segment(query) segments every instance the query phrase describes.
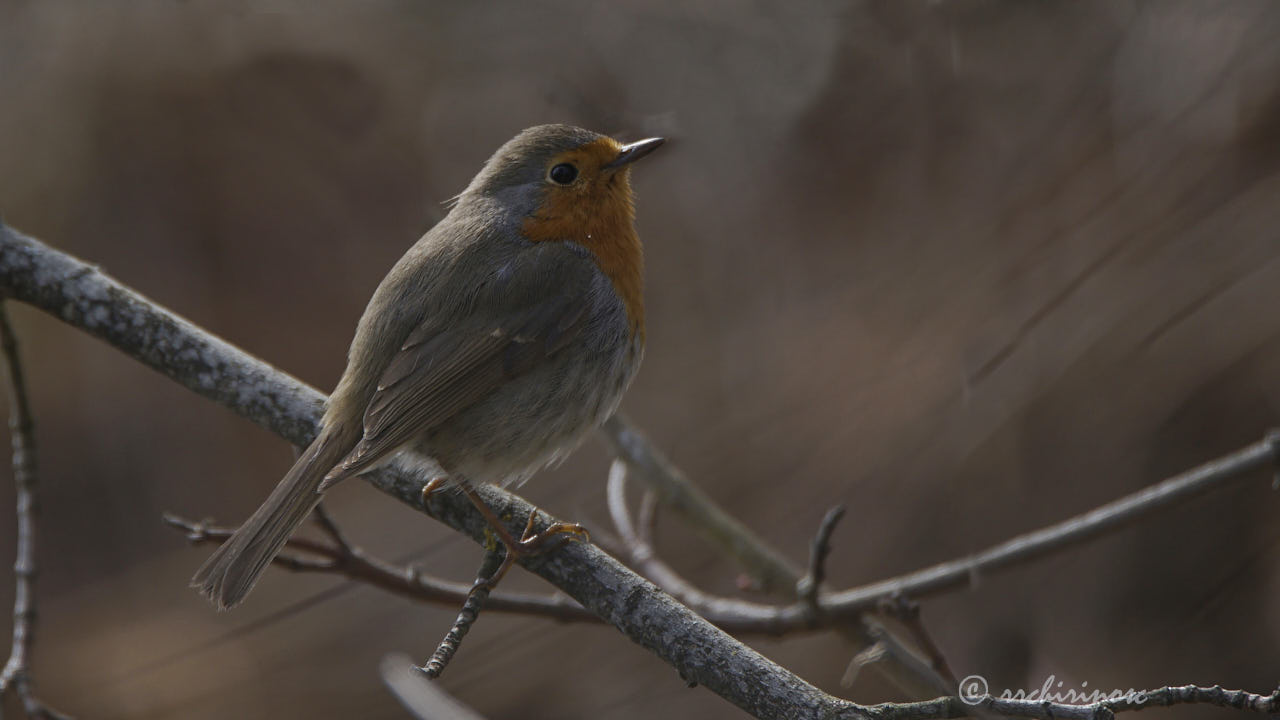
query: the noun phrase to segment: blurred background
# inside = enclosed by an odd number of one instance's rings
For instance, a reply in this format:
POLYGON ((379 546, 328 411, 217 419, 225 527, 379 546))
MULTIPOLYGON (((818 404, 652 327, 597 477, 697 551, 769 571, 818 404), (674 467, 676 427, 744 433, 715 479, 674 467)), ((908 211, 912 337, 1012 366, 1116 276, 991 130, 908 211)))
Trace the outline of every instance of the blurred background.
MULTIPOLYGON (((1262 437, 1280 411, 1280 7, 1270 2, 810 2, 420 3, 4 0, 0 9, 0 208, 12 226, 96 264, 153 299, 317 387, 333 387, 357 318, 378 280, 501 143, 527 125, 566 121, 630 139, 661 133, 675 140, 635 171, 641 233, 647 248, 648 356, 622 409, 719 502, 799 563, 826 508, 849 505, 829 564, 833 587, 856 585, 943 561, 1078 513, 1262 437)), ((162 510, 236 523, 256 506, 292 462, 287 444, 47 316, 15 307, 37 417, 42 501, 36 682, 43 698, 76 716, 104 718, 408 717, 378 681, 377 661, 393 650, 425 660, 456 614, 329 578, 270 572, 243 608, 219 616, 185 585, 210 548, 192 548, 159 521, 162 510)), ((993 688, 1038 688, 1051 673, 1069 687, 1124 689, 1199 682, 1270 692, 1280 660, 1280 501, 1262 474, 1094 543, 925 603, 923 616, 958 675, 983 674, 993 688)), ((612 630, 494 614, 483 617, 441 682, 454 695, 492 718, 734 718, 742 713, 705 690, 686 688, 674 671, 612 630)), ((479 548, 355 482, 336 491, 329 506, 353 538, 372 551, 458 581, 472 578, 479 548)), ((604 532, 607 450, 595 440, 560 468, 542 473, 521 492, 550 511, 604 532)), ((872 673, 839 687, 851 650, 830 633, 748 642, 822 688, 865 703, 904 698, 872 673)), ((659 524, 660 549, 689 577, 715 593, 734 594, 736 570, 672 518, 659 524)), ((0 494, 0 559, 13 557, 12 493, 0 494)), ((550 589, 517 571, 507 589, 550 589)), ((1171 717, 1234 717, 1201 708, 1162 713, 1171 717)), ((12 577, 0 572, 0 607, 11 603, 12 577)))

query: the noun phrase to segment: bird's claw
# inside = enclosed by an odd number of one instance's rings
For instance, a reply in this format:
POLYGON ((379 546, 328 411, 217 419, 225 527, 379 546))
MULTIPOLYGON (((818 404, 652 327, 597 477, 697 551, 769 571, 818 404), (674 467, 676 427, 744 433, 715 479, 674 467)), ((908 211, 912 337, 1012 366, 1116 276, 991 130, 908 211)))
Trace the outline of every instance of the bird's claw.
MULTIPOLYGON (((477 579, 473 589, 485 588, 491 591, 505 575, 518 559, 535 555, 548 551, 547 543, 559 536, 568 535, 589 543, 590 537, 586 528, 576 523, 556 522, 539 532, 533 532, 538 510, 536 508, 531 511, 521 538, 517 541, 505 531, 498 534, 506 552, 501 564, 494 573, 487 578, 477 579)), ((566 541, 571 538, 563 537, 566 541)))

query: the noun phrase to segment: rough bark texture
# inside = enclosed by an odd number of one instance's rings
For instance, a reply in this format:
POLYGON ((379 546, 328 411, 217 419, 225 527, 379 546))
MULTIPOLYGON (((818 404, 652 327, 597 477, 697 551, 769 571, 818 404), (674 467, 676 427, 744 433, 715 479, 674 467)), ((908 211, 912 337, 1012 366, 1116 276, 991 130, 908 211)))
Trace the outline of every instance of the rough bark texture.
MULTIPOLYGON (((1268 696, 1239 691, 1190 686, 1143 691, 1140 698, 1077 706, 986 697, 969 704, 955 697, 917 703, 863 706, 832 697, 729 636, 593 545, 571 541, 555 552, 526 559, 523 564, 674 667, 686 683, 703 685, 756 717, 765 719, 930 718, 970 716, 976 710, 1009 717, 1107 719, 1120 711, 1167 705, 1200 703, 1264 713, 1280 710, 1280 690, 1268 696)), ((0 288, 10 298, 35 306, 100 338, 200 394, 230 408, 298 445, 307 442, 313 434, 323 400, 322 394, 159 307, 89 265, 0 224, 0 288)), ((395 462, 368 477, 371 484, 407 505, 423 511, 483 544, 487 523, 462 495, 436 492, 424 505, 423 488, 430 479, 402 462, 395 462)), ((1262 442, 1133 496, 1189 496, 1204 488, 1206 480, 1254 468, 1273 458, 1278 436, 1272 435, 1262 442)), ((518 532, 534 507, 502 489, 487 487, 480 491, 491 508, 518 532)), ((1128 498, 1094 512, 1103 514, 1099 527, 1138 511, 1128 498)), ((540 514, 535 530, 556 521, 540 514)))
MULTIPOLYGON (((239 413, 299 446, 312 439, 324 399, 321 393, 155 305, 93 267, 4 226, 0 228, 0 286, 11 298, 28 303, 100 338, 192 390, 239 413)), ((701 684, 760 718, 861 717, 859 706, 829 696, 719 630, 591 544, 570 543, 558 551, 523 563, 640 644, 672 664, 686 681, 701 684)), ((439 494, 431 499, 431 515, 478 541, 484 540, 485 521, 461 495, 439 494)), ((408 505, 423 509, 421 498, 426 479, 399 463, 368 477, 371 484, 408 505)), ((508 492, 486 487, 483 495, 501 518, 512 518, 511 529, 518 533, 533 506, 508 492)))

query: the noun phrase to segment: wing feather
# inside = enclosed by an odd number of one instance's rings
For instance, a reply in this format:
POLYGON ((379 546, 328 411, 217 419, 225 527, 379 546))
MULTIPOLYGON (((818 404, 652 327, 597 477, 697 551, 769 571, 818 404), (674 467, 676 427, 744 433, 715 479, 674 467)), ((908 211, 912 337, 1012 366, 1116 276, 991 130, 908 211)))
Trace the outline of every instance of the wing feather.
POLYGON ((482 319, 475 313, 450 323, 438 318, 429 319, 413 329, 383 372, 364 415, 364 436, 358 444, 327 476, 326 486, 371 468, 408 443, 488 395, 509 380, 531 371, 578 338, 589 316, 594 265, 575 254, 540 252, 523 265, 526 271, 513 274, 491 290, 499 299, 475 303, 477 307, 498 307, 500 320, 482 319))

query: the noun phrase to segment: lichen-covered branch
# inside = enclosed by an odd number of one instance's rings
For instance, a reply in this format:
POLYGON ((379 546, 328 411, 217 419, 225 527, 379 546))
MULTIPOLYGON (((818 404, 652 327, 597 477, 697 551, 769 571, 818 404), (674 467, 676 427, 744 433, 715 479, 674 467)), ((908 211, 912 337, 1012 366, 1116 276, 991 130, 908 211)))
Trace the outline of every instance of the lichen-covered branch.
MULTIPOLYGON (((297 445, 307 445, 315 434, 324 395, 158 306, 93 267, 0 224, 0 290, 12 298, 34 306, 97 337, 192 390, 243 415, 297 445)), ((588 609, 675 667, 688 681, 698 683, 759 718, 862 717, 859 706, 831 697, 716 628, 591 544, 571 542, 555 552, 522 560, 522 565, 553 583, 588 609)), ((405 462, 394 462, 367 477, 372 485, 404 503, 426 512, 479 542, 487 524, 470 502, 458 494, 436 493, 425 507, 421 498, 426 479, 405 462)), ((480 489, 485 501, 500 517, 527 518, 534 507, 504 490, 489 487, 480 489)), ((535 533, 550 524, 544 521, 534 528, 535 533)))
MULTIPOLYGON (((154 304, 90 266, 0 224, 0 290, 13 299, 33 305, 101 339, 187 387, 251 419, 299 446, 311 441, 324 399, 320 393, 154 304)), ((885 718, 934 718, 968 716, 976 709, 954 697, 913 704, 863 706, 832 697, 745 646, 591 544, 570 542, 555 552, 522 559, 521 565, 550 581, 586 608, 676 668, 686 681, 703 685, 758 718, 885 718)), ((1267 713, 1280 708, 1280 698, 1212 688, 1167 688, 1149 692, 1147 704, 1076 706, 994 699, 981 700, 977 711, 1017 717, 1105 718, 1112 712, 1166 704, 1205 703, 1267 713)), ((488 524, 470 502, 457 494, 437 493, 424 502, 421 494, 429 478, 404 461, 394 461, 368 478, 372 485, 404 503, 426 513, 479 542, 488 524)), ((817 616, 855 614, 874 605, 868 597, 913 596, 963 584, 972 570, 963 570, 957 581, 950 564, 875 586, 880 589, 819 595, 817 616)), ((1273 439, 1150 490, 1140 502, 1158 505, 1187 497, 1275 459, 1273 439)), ((1063 542, 1042 530, 960 563, 960 568, 1001 568, 1053 550, 1063 542)), ((1072 543, 1097 535, 1149 510, 1122 501, 1071 521, 1054 530, 1072 543)), ((779 629, 814 627, 815 611, 803 602, 783 609, 739 601, 733 608, 744 619, 779 629)), ((491 486, 478 489, 484 502, 500 516, 515 521, 528 517, 534 509, 519 497, 491 486)), ((535 533, 555 520, 550 518, 537 522, 535 533)))

